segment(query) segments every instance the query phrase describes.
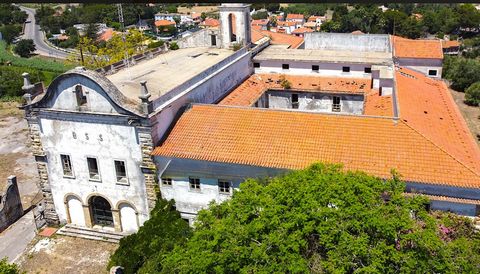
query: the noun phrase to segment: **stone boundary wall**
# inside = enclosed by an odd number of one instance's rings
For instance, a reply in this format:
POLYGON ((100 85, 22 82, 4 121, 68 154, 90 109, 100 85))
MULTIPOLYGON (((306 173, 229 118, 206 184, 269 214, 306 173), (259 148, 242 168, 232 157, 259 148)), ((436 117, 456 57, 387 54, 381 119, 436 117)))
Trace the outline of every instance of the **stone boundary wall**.
POLYGON ((19 219, 23 214, 23 209, 17 183, 17 178, 14 176, 8 176, 8 183, 4 191, 0 193, 0 233, 7 228, 13 223, 19 219))

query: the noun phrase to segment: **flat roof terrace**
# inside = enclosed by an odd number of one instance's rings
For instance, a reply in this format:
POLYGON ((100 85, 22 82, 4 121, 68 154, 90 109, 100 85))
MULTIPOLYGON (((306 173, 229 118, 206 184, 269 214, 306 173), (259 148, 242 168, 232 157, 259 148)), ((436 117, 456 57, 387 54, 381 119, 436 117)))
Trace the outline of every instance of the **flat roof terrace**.
POLYGON ((157 56, 153 59, 142 61, 128 68, 124 68, 113 74, 106 76, 125 96, 136 101, 140 101, 139 97, 141 88, 140 81, 147 81, 147 86, 149 91, 152 96, 151 99, 154 100, 200 73, 210 67, 216 64, 234 53, 232 50, 204 47, 206 48, 187 48, 171 51, 157 56))
POLYGON ((341 50, 305 49, 286 49, 283 47, 274 45, 268 47, 259 53, 254 58, 255 61, 273 60, 298 61, 314 62, 341 63, 377 64, 389 65, 393 64, 392 56, 392 52, 365 52, 341 50))

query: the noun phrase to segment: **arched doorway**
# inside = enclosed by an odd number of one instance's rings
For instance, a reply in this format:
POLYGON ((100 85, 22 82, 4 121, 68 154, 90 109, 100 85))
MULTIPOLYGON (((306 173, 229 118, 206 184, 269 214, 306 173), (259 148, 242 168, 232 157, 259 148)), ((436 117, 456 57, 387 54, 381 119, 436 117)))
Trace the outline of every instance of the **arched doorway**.
POLYGON ((134 207, 127 203, 121 203, 118 207, 120 212, 120 216, 122 229, 123 232, 135 232, 138 230, 138 226, 137 213, 134 207))
POLYGON ((114 226, 112 210, 110 203, 104 198, 100 196, 94 196, 89 199, 89 205, 92 218, 92 225, 97 225, 113 227, 114 226))
POLYGON ((236 19, 235 15, 231 13, 231 14, 228 15, 228 20, 229 32, 230 42, 236 42, 236 19))
POLYGON ((69 217, 69 220, 71 224, 84 227, 85 225, 85 218, 82 203, 78 197, 72 195, 68 195, 66 199, 67 213, 69 217))

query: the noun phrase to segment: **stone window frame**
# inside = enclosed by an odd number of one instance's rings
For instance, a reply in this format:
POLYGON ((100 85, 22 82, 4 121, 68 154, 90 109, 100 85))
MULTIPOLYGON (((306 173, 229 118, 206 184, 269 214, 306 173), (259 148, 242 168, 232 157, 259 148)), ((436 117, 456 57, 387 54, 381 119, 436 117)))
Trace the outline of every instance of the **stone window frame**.
POLYGON ((231 181, 229 180, 222 179, 218 179, 217 185, 218 187, 219 194, 224 195, 231 195, 233 191, 233 186, 231 181), (222 191, 222 188, 225 188, 225 186, 222 187, 220 184, 222 183, 228 183, 228 192, 224 191, 222 191))
POLYGON ((129 185, 128 173, 127 162, 127 161, 122 159, 114 158, 113 160, 114 166, 114 170, 113 168, 116 184, 123 185, 129 185), (119 162, 123 162, 124 164, 125 172, 125 176, 123 179, 125 180, 118 180, 117 170, 116 168, 116 164, 117 160, 119 162))
POLYGON ((62 169, 62 175, 64 178, 75 179, 75 174, 73 166, 71 154, 67 153, 59 153, 60 157, 60 162, 62 169), (71 175, 69 175, 65 174, 65 170, 64 168, 62 156, 67 156, 69 161, 70 167, 71 175))
POLYGON ((172 187, 173 185, 173 179, 170 177, 162 177, 161 180, 161 185, 165 187, 172 187))
POLYGON ((191 176, 189 178, 189 191, 194 192, 201 192, 201 179, 199 177, 195 177, 191 176), (198 179, 198 187, 192 187, 192 185, 196 185, 196 182, 192 183, 192 179, 193 180, 197 181, 198 179))
POLYGON ((102 177, 101 175, 100 166, 99 162, 98 157, 90 155, 86 155, 85 157, 87 165, 88 175, 88 180, 90 181, 97 182, 101 182, 102 177), (90 175, 90 169, 88 161, 89 158, 95 159, 96 160, 98 175, 98 179, 92 178, 90 175))

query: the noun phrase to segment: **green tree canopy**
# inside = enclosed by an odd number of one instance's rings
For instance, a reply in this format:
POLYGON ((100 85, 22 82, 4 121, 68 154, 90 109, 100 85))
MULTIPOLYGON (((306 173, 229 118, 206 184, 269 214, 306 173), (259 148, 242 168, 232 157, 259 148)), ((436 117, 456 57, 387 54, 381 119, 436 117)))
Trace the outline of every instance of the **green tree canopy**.
POLYGON ((4 258, 0 260, 0 274, 17 274, 21 273, 17 265, 15 264, 9 264, 6 258, 4 258))
POLYGON ((266 180, 248 180, 240 185, 240 191, 236 191, 231 199, 219 205, 211 204, 208 210, 200 210, 193 235, 185 245, 177 245, 173 251, 165 255, 158 253, 154 263, 147 262, 143 269, 144 273, 321 273, 470 273, 478 271, 480 264, 480 240, 470 221, 463 218, 445 217, 443 213, 436 217, 425 210, 425 197, 404 197, 404 184, 396 178, 384 180, 358 172, 343 172, 339 166, 316 164, 305 170, 292 172, 284 176, 266 180))
POLYGON ((480 103, 480 82, 475 82, 466 89, 465 94, 465 103, 469 104, 467 105, 478 106, 480 103))
POLYGON ((22 57, 26 58, 30 57, 30 54, 35 51, 36 48, 32 39, 21 39, 17 44, 14 49, 15 53, 22 57))

